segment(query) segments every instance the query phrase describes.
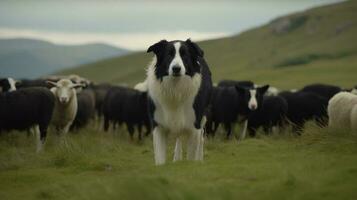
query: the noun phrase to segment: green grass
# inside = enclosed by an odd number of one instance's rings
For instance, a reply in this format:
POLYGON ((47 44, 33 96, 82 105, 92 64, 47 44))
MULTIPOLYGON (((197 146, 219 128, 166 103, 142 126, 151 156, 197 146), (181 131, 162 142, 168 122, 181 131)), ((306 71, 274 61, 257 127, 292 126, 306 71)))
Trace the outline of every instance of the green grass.
MULTIPOLYGON (((298 137, 288 134, 269 136, 260 136, 255 139, 248 139, 238 144, 235 140, 226 141, 218 137, 206 141, 205 148, 205 161, 201 163, 186 161, 171 163, 158 167, 154 166, 151 138, 146 138, 143 143, 129 142, 125 132, 110 134, 96 131, 93 127, 86 129, 77 134, 72 134, 68 136, 69 146, 63 145, 50 136, 43 153, 35 154, 34 138, 16 132, 0 136, 0 199, 182 199, 332 199, 355 199, 357 195, 357 135, 344 131, 336 131, 310 126, 302 136, 298 137)), ((172 153, 174 141, 170 141, 170 161, 172 153)))
MULTIPOLYGON (((22 133, 15 132, 0 136, 0 199, 164 199, 325 199, 357 199, 357 134, 344 130, 321 129, 310 125, 300 138, 288 133, 269 137, 263 136, 253 139, 248 139, 238 144, 235 140, 226 141, 218 137, 205 143, 205 159, 203 163, 185 161, 167 164, 159 167, 154 166, 151 137, 141 143, 130 142, 125 131, 114 134, 104 133, 90 127, 68 137, 69 145, 60 144, 50 135, 44 151, 39 154, 35 153, 34 138, 22 133)), ((357 23, 357 1, 349 1, 330 6, 325 6, 285 17, 297 19, 286 33, 274 34, 271 27, 276 21, 233 37, 201 42, 200 46, 204 49, 206 58, 211 68, 214 80, 227 79, 249 79, 261 84, 268 83, 282 89, 299 88, 308 83, 321 82, 350 87, 356 84, 357 65, 356 44, 357 30, 355 25, 349 27, 348 23, 357 23), (339 32, 336 27, 344 27, 339 32)), ((134 54, 102 61, 63 72, 64 74, 75 73, 99 82, 127 83, 132 85, 145 78, 145 69, 152 56, 141 51, 134 54)), ((170 161, 172 156, 174 142, 170 142, 170 161)))

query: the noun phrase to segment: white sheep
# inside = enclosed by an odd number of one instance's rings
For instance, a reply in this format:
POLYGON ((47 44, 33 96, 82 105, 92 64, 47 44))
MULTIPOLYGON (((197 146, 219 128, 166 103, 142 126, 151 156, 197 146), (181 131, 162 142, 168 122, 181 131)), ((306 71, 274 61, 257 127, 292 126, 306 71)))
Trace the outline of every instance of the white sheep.
POLYGON ((62 79, 57 82, 48 81, 48 83, 54 86, 50 91, 56 96, 55 106, 52 118, 51 124, 55 129, 58 135, 63 135, 67 133, 76 116, 78 106, 77 101, 76 87, 82 87, 83 85, 78 83, 73 84, 71 80, 67 79, 62 79))
POLYGON ((340 92, 331 98, 328 105, 329 125, 330 127, 345 128, 357 130, 357 95, 353 94, 349 92, 340 92))
POLYGON ((352 108, 351 115, 351 126, 352 130, 357 131, 357 104, 352 108))

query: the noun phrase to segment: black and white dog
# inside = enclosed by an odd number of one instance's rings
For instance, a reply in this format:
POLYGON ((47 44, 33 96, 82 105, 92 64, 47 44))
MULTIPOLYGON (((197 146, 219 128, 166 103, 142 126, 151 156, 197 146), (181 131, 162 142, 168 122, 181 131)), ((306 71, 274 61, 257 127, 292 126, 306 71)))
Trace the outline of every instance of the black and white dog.
POLYGON ((182 160, 182 148, 183 138, 186 134, 188 138, 187 155, 187 160, 203 160, 203 145, 204 139, 203 134, 206 121, 206 111, 209 105, 212 87, 211 73, 207 64, 203 57, 204 53, 197 44, 189 39, 185 41, 169 41, 163 40, 149 47, 147 52, 153 52, 155 56, 147 72, 147 86, 149 95, 150 107, 150 114, 153 125, 153 137, 155 160, 156 165, 164 164, 166 160, 167 139, 169 134, 176 138, 176 145, 174 155, 174 161, 182 160))

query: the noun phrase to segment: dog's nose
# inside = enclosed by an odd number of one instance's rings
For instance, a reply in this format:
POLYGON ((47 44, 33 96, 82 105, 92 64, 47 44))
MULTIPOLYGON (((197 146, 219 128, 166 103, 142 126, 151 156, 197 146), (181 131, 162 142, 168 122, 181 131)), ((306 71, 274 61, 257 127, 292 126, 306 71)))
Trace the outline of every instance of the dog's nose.
POLYGON ((174 66, 172 69, 173 73, 175 74, 179 74, 181 70, 181 67, 177 66, 174 66))
POLYGON ((251 110, 256 110, 257 109, 257 105, 253 104, 252 106, 251 104, 251 110))

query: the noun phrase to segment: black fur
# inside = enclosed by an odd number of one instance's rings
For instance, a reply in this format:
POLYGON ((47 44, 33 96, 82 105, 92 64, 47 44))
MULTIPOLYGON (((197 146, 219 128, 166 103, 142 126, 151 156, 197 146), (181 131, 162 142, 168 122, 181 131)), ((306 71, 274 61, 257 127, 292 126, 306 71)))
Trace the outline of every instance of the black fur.
POLYGON ((114 124, 118 123, 119 125, 125 123, 131 138, 133 138, 134 128, 137 127, 140 140, 142 137, 142 126, 145 126, 147 131, 146 134, 147 136, 151 130, 151 126, 149 121, 148 108, 147 93, 138 91, 130 88, 120 87, 112 87, 108 92, 105 98, 103 107, 104 121, 104 130, 108 131, 110 123, 114 124))
POLYGON ((311 92, 319 95, 324 97, 328 99, 330 99, 336 94, 342 91, 342 90, 340 87, 332 85, 322 84, 312 84, 304 87, 301 91, 306 92, 311 92))
POLYGON ((95 105, 96 113, 99 119, 101 119, 103 115, 103 106, 105 97, 107 93, 112 86, 112 85, 105 83, 101 83, 103 84, 94 84, 89 87, 94 90, 95 96, 95 105))
POLYGON ((278 95, 282 97, 287 101, 288 105, 288 111, 287 116, 288 120, 292 123, 294 133, 300 134, 303 128, 306 121, 310 120, 314 120, 320 125, 326 125, 327 121, 326 122, 327 116, 327 108, 329 99, 311 92, 304 92, 300 91, 301 92, 282 92, 278 95))
POLYGON ((13 130, 25 130, 30 128, 35 125, 39 125, 41 141, 44 142, 47 134, 47 129, 51 120, 54 107, 55 98, 53 94, 47 89, 43 88, 25 88, 13 92, 5 93, 0 93, 0 131, 13 130))
MULTIPOLYGON (((229 138, 232 132, 232 124, 238 120, 238 116, 244 120, 249 118, 249 116, 253 111, 248 108, 248 102, 250 98, 250 94, 249 89, 253 89, 235 85, 234 87, 214 87, 212 98, 212 106, 210 116, 207 123, 207 134, 214 134, 221 123, 223 124, 225 129, 227 133, 227 138, 229 138)), ((265 86, 256 89, 257 91, 256 96, 258 107, 259 108, 261 104, 264 94, 267 90, 269 86, 265 86)))
POLYGON ((0 92, 8 92, 10 90, 11 86, 7 78, 0 78, 0 92))
POLYGON ((47 83, 45 79, 36 79, 32 80, 26 79, 21 79, 20 81, 16 83, 16 87, 17 89, 33 87, 42 87, 51 88, 52 86, 47 83))
POLYGON ((76 115, 74 120, 71 126, 71 129, 77 129, 82 128, 85 126, 94 118, 95 114, 95 95, 93 90, 91 89, 85 89, 78 93, 77 92, 77 97, 78 107, 76 115))
POLYGON ((252 88, 254 87, 254 83, 253 82, 248 80, 249 81, 243 81, 227 80, 223 80, 219 82, 218 83, 217 87, 226 87, 237 86, 235 85, 245 87, 252 88))
POLYGON ((288 104, 284 98, 277 96, 264 96, 262 104, 258 110, 254 112, 249 116, 248 123, 248 129, 250 136, 255 136, 257 130, 261 127, 263 127, 263 129, 266 134, 271 133, 272 129, 272 127, 276 126, 279 127, 283 127, 285 123, 286 117, 288 110, 288 104))

